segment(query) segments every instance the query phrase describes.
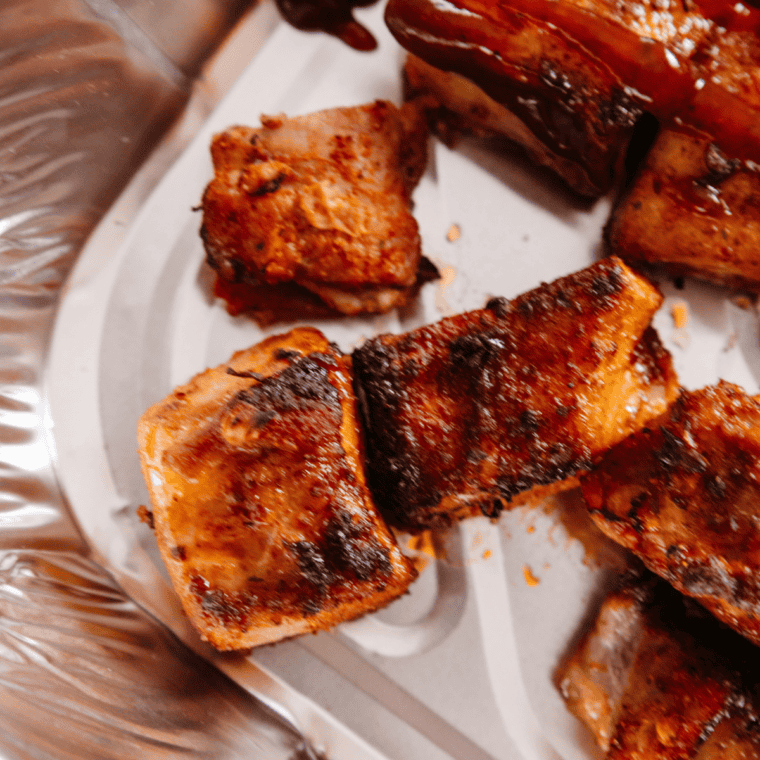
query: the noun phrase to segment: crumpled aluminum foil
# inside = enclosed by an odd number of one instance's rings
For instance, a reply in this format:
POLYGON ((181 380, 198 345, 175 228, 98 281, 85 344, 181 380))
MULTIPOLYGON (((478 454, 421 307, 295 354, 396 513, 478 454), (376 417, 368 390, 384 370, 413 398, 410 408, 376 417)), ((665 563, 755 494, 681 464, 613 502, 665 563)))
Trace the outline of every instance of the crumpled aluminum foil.
MULTIPOLYGON (((48 445, 51 420, 40 390, 50 335, 61 290, 83 244, 112 201, 199 88, 196 79, 204 63, 249 2, 214 0, 144 2, 137 0, 6 0, 0 8, 0 409, 0 755, 4 758, 302 758, 315 757, 295 728, 216 671, 147 616, 92 559, 56 483, 55 453, 48 445)), ((214 87, 203 82, 204 108, 210 108, 214 87)))

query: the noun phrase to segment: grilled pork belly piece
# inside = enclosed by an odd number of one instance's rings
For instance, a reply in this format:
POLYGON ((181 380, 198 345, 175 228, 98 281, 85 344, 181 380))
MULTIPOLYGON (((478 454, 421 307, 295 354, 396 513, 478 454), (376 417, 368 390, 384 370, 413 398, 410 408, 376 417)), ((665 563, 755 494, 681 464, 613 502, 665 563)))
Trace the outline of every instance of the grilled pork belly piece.
MULTIPOLYGON (((628 4, 613 0, 510 0, 507 4, 479 0, 390 0, 385 13, 388 26, 405 48, 438 68, 463 74, 526 121, 537 135, 591 165, 589 148, 617 124, 626 125, 639 108, 651 113, 664 124, 686 123, 718 139, 725 152, 760 161, 760 91, 755 84, 760 73, 760 43, 756 23, 740 21, 742 5, 729 12, 723 4, 648 0, 628 4)), ((756 22, 757 14, 754 9, 746 11, 756 22)))
POLYGON ((386 21, 399 42, 415 56, 407 65, 407 79, 412 91, 430 94, 449 112, 457 115, 454 126, 466 125, 504 136, 521 144, 534 161, 555 171, 572 189, 586 196, 596 197, 608 191, 622 166, 623 157, 641 108, 635 104, 618 76, 555 27, 501 3, 484 10, 472 1, 442 4, 431 0, 391 0, 387 7, 386 21))
POLYGON ((349 361, 316 330, 303 327, 235 354, 228 363, 200 374, 144 413, 137 432, 144 476, 150 492, 157 541, 175 589, 191 622, 205 639, 220 650, 243 649, 326 628, 376 609, 404 593, 416 574, 376 511, 365 483, 363 451, 356 420, 349 361))
POLYGON ((760 756, 760 728, 757 711, 757 686, 760 673, 756 649, 664 583, 647 573, 626 576, 620 586, 606 598, 591 628, 557 672, 558 685, 569 709, 589 728, 608 759, 621 760, 708 758, 716 757, 749 760, 760 756))
POLYGON ((760 168, 757 164, 726 156, 712 140, 698 133, 683 130, 665 129, 659 133, 642 166, 614 209, 605 231, 607 243, 612 252, 630 262, 644 262, 661 266, 674 275, 689 275, 739 289, 760 290, 760 168))
POLYGON ((698 391, 683 393, 667 414, 610 450, 592 472, 582 478, 582 490, 593 520, 608 536, 637 554, 647 567, 673 584, 678 590, 698 600, 717 617, 754 642, 760 645, 760 525, 758 507, 760 499, 760 400, 727 382, 698 391))
MULTIPOLYGON (((261 128, 233 127, 215 137, 211 147, 215 175, 202 196, 202 235, 209 264, 226 286, 216 290, 222 297, 235 285, 297 285, 315 294, 331 308, 341 313, 384 312, 405 302, 417 283, 421 254, 418 226, 410 211, 412 191, 424 170, 427 156, 427 127, 423 112, 416 104, 408 103, 399 109, 384 100, 361 106, 333 109, 292 118, 263 116, 261 128)), ((238 287, 232 308, 243 310, 238 287)), ((256 299, 247 308, 255 314, 256 299)))
POLYGON ((568 152, 565 146, 560 148, 534 125, 536 110, 529 111, 532 118, 522 117, 491 97, 469 79, 457 73, 437 69, 411 53, 406 60, 404 68, 405 84, 409 98, 424 98, 432 130, 447 144, 453 144, 460 134, 469 134, 489 138, 503 138, 520 146, 530 161, 555 173, 573 190, 584 196, 596 197, 607 191, 621 170, 626 147, 631 137, 634 117, 624 124, 609 125, 604 136, 597 135, 593 148, 595 155, 584 156, 582 161, 568 152))
POLYGON ((658 290, 615 257, 510 300, 493 298, 484 309, 465 313, 401 335, 383 335, 369 340, 354 352, 354 372, 368 443, 368 473, 372 491, 384 516, 394 526, 411 532, 447 525, 460 518, 480 514, 496 517, 507 504, 531 488, 565 481, 568 487, 603 451, 663 412, 678 393, 670 358, 649 323, 662 298, 658 290))

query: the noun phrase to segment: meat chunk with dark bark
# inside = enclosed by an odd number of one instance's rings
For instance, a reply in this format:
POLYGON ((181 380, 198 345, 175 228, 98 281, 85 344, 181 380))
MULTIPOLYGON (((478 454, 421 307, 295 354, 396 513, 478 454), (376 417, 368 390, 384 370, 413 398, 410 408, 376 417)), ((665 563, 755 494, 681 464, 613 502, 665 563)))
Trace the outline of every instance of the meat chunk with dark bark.
POLYGON ((677 393, 677 381, 668 355, 649 323, 662 300, 660 292, 646 279, 635 274, 618 259, 610 258, 509 301, 496 297, 483 309, 461 314, 402 335, 384 335, 371 339, 354 352, 354 369, 368 443, 368 474, 377 503, 391 524, 410 531, 443 526, 469 515, 497 516, 505 506, 539 486, 572 485, 603 451, 664 412, 677 393))
POLYGON ((592 472, 582 478, 582 490, 593 520, 608 536, 638 555, 648 568, 674 585, 678 590, 698 600, 718 618, 754 642, 760 644, 760 414, 760 401, 736 386, 724 382, 702 390, 683 393, 668 413, 610 450, 592 472))
POLYGON ((725 758, 748 760, 759 757, 760 744, 757 699, 760 670, 755 647, 712 618, 704 610, 646 571, 626 576, 618 587, 605 599, 591 627, 557 672, 557 683, 570 711, 586 725, 609 760, 673 760, 725 758))
MULTIPOLYGON (((719 140, 723 151, 760 162, 760 91, 756 84, 760 71, 760 14, 756 8, 715 2, 682 2, 655 0, 631 3, 608 0, 510 0, 501 4, 476 0, 453 0, 444 4, 431 0, 390 0, 385 13, 389 28, 404 47, 433 66, 467 76, 500 103, 524 117, 536 132, 593 171, 592 156, 602 156, 616 125, 625 125, 643 110, 653 114, 663 125, 687 124, 719 140)), ((607 169, 609 162, 601 161, 598 165, 607 169)))
POLYGON ((235 354, 227 363, 201 373, 143 414, 138 431, 143 472, 150 492, 157 542, 175 589, 191 622, 203 637, 220 650, 243 649, 326 628, 382 606, 404 593, 416 574, 375 509, 365 482, 363 449, 357 425, 349 361, 315 329, 301 328, 235 354))

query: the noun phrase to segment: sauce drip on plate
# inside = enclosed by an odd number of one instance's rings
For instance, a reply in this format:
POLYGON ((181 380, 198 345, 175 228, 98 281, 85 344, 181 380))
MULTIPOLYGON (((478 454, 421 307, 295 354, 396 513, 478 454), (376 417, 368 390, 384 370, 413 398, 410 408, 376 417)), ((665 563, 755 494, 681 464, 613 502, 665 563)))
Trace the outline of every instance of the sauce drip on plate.
POLYGON ((362 51, 374 50, 377 46, 377 42, 371 32, 353 18, 353 8, 371 6, 377 0, 276 0, 276 4, 284 18, 295 27, 303 31, 320 31, 332 34, 354 49, 362 51))

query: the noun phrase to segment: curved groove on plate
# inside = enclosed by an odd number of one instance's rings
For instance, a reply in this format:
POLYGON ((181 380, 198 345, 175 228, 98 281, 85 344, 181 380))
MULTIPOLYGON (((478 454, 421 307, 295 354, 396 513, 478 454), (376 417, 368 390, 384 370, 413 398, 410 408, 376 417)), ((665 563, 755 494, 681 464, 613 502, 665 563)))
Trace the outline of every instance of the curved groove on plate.
POLYGON ((431 609, 418 621, 405 625, 387 623, 377 616, 369 616, 341 625, 341 632, 368 651, 385 656, 394 657, 405 657, 429 651, 446 638, 457 625, 462 615, 466 590, 466 576, 462 568, 439 561, 436 568, 437 580, 436 596, 431 609))
POLYGON ((476 599, 484 637, 484 648, 491 684, 505 728, 525 758, 539 757, 548 760, 561 760, 554 748, 548 742, 533 709, 525 687, 515 635, 508 584, 503 571, 502 551, 498 527, 484 518, 474 518, 463 523, 461 531, 463 546, 473 545, 477 534, 479 550, 488 553, 489 562, 473 562, 468 568, 472 581, 471 586, 476 599))
POLYGON ((388 657, 408 657, 430 651, 443 641, 458 625, 464 613, 468 590, 458 525, 442 536, 445 546, 441 558, 428 562, 406 596, 396 601, 388 608, 376 614, 345 623, 340 628, 341 633, 369 652, 388 657), (393 607, 403 608, 404 622, 394 620, 393 607))

